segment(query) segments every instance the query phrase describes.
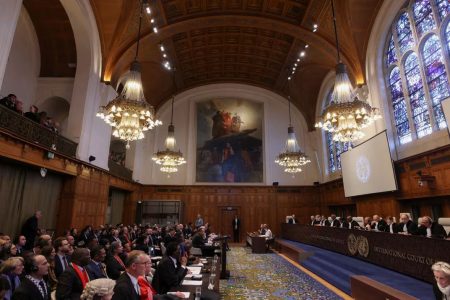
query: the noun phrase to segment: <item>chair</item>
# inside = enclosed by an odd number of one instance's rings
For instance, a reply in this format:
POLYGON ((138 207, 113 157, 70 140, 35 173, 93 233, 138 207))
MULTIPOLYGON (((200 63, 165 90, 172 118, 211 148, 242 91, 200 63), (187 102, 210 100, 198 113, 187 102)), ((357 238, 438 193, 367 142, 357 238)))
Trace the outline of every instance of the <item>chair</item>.
POLYGON ((439 218, 438 221, 439 224, 443 226, 447 233, 448 235, 450 232, 450 218, 439 218))

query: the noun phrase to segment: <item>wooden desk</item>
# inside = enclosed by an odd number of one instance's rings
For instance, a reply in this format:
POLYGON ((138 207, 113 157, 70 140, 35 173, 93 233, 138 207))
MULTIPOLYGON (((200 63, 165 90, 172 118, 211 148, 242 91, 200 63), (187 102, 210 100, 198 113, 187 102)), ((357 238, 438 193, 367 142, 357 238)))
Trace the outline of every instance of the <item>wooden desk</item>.
POLYGON ((431 268, 432 264, 438 261, 449 261, 450 241, 441 239, 434 239, 423 237, 352 229, 339 228, 293 224, 282 223, 281 227, 282 229, 281 234, 282 238, 307 244, 357 258, 364 261, 376 264, 413 277, 432 283, 434 278, 431 268))
POLYGON ((246 242, 247 240, 247 245, 251 247, 252 251, 252 253, 266 253, 266 239, 265 237, 261 237, 258 235, 251 233, 247 233, 247 237, 246 242))

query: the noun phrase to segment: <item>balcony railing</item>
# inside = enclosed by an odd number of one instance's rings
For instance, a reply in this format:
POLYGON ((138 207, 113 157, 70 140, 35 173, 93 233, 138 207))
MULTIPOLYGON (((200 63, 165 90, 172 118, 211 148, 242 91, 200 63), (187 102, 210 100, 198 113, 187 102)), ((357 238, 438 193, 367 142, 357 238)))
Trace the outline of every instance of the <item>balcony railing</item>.
POLYGON ((121 178, 129 180, 132 180, 132 175, 133 171, 121 165, 110 159, 108 161, 109 172, 114 175, 121 178))
POLYGON ((66 156, 75 157, 78 144, 70 140, 27 118, 1 105, 0 106, 0 128, 5 131, 11 133, 21 139, 49 148, 52 152, 59 153, 66 156), (54 151, 50 149, 56 147, 54 151))

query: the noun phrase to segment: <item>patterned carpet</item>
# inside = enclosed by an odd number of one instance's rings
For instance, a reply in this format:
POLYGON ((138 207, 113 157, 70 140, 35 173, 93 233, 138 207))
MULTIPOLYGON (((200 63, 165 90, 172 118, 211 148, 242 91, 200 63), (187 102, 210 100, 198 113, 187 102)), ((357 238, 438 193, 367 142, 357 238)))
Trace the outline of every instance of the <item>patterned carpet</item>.
POLYGON ((229 280, 221 280, 220 285, 221 298, 226 300, 271 299, 296 300, 304 299, 307 300, 317 300, 321 299, 332 300, 341 298, 321 284, 302 272, 298 269, 276 254, 252 254, 250 249, 242 247, 232 247, 231 251, 227 252, 228 270, 230 270, 231 276, 229 280))

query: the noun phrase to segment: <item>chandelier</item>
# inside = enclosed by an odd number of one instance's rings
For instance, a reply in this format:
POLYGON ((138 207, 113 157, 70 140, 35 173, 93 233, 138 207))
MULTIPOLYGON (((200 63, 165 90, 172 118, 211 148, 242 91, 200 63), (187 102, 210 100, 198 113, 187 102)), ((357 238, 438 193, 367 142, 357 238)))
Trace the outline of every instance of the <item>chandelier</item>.
POLYGON ((284 152, 280 153, 274 162, 284 168, 284 172, 293 174, 298 173, 302 171, 301 167, 311 162, 307 155, 301 151, 294 132, 294 128, 291 124, 290 99, 290 95, 288 98, 289 116, 288 138, 286 140, 284 152))
POLYGON ((320 121, 315 124, 315 128, 320 128, 333 134, 333 141, 342 142, 350 142, 358 140, 364 137, 363 129, 373 123, 373 121, 381 118, 379 110, 370 106, 367 99, 359 99, 353 91, 347 72, 345 64, 341 63, 339 44, 336 23, 336 19, 334 5, 334 1, 331 0, 332 11, 338 63, 336 67, 336 75, 334 87, 330 104, 326 107, 320 118, 320 121))
MULTIPOLYGON (((175 151, 176 141, 174 134, 173 115, 173 111, 175 94, 172 98, 171 109, 171 121, 168 127, 168 134, 165 141, 165 145, 166 149, 162 151, 155 153, 152 159, 156 164, 160 165, 160 171, 168 174, 169 175, 178 171, 178 166, 185 164, 186 162, 180 150, 175 151)), ((175 88, 176 90, 175 79, 175 75, 173 75, 173 79, 175 88)))
POLYGON ((96 115, 102 119, 108 124, 113 127, 113 136, 127 142, 126 149, 130 148, 129 142, 145 138, 144 132, 162 124, 162 122, 156 119, 154 109, 145 99, 142 86, 141 75, 141 67, 137 60, 139 47, 143 5, 141 3, 138 34, 137 39, 137 44, 135 58, 131 65, 130 70, 124 79, 125 83, 120 95, 119 95, 105 106, 100 106, 99 110, 96 115))

